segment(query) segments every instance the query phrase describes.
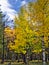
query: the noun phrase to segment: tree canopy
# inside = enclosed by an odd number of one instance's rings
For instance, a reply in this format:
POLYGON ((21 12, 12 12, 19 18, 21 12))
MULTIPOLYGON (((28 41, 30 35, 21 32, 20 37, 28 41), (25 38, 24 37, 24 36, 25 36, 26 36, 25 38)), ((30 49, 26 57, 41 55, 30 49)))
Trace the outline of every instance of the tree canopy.
POLYGON ((44 44, 46 49, 48 47, 48 43, 47 40, 48 42, 49 30, 49 0, 38 0, 35 2, 31 2, 26 5, 22 7, 21 7, 20 11, 18 15, 18 18, 15 17, 14 22, 15 20, 15 41, 14 39, 15 44, 14 45, 10 45, 10 48, 14 50, 16 51, 14 52, 23 53, 25 54, 29 48, 31 52, 38 52, 38 53, 42 51, 42 45, 41 36, 44 36, 44 44))

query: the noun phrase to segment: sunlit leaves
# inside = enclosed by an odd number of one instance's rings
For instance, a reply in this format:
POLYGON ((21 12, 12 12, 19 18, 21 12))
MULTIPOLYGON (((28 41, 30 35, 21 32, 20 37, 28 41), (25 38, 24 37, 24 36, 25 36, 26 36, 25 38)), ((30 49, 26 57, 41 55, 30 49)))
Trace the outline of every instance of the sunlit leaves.
MULTIPOLYGON (((33 52, 37 52, 38 53, 42 51, 42 43, 41 36, 44 36, 44 40, 43 38, 45 47, 46 49, 48 46, 48 42, 47 44, 49 32, 49 1, 47 0, 37 0, 37 2, 31 3, 30 2, 27 6, 23 6, 20 10, 19 15, 18 13, 18 18, 15 17, 14 22, 15 20, 15 38, 14 42, 15 44, 13 46, 14 50, 18 53, 24 53, 24 55, 27 51, 27 49, 31 49, 31 52, 33 49, 33 52)), ((12 47, 11 48, 12 50, 12 47)))
POLYGON ((7 27, 7 29, 6 27, 4 31, 5 33, 6 38, 7 37, 11 37, 15 35, 15 30, 10 28, 11 27, 7 27))

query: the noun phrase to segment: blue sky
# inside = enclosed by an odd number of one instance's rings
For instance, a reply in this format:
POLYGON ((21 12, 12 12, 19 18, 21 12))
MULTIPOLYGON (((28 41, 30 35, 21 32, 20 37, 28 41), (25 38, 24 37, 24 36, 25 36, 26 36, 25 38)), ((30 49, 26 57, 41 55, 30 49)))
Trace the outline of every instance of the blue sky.
POLYGON ((35 1, 33 0, 0 0, 1 8, 2 12, 6 14, 7 15, 9 19, 13 19, 15 14, 16 14, 17 17, 17 12, 19 11, 20 7, 29 2, 30 1, 35 1))
MULTIPOLYGON (((18 14, 17 14, 19 11, 21 6, 23 6, 23 5, 28 3, 30 1, 36 1, 34 0, 0 0, 0 3, 1 7, 0 7, 2 12, 3 12, 4 15, 5 13, 7 18, 8 16, 8 20, 13 20, 15 15, 18 16, 18 14)), ((11 25, 11 24, 10 23, 10 25, 11 25)))

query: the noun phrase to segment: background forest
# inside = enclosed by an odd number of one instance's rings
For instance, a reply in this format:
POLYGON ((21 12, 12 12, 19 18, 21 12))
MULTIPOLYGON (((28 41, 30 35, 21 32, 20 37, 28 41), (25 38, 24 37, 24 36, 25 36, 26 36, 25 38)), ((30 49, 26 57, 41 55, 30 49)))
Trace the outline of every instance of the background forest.
POLYGON ((38 62, 43 62, 43 65, 47 62, 49 62, 49 0, 38 0, 34 2, 29 2, 28 4, 24 5, 21 7, 19 12, 18 13, 18 17, 15 16, 14 19, 14 27, 13 28, 8 26, 6 26, 6 21, 7 23, 8 17, 5 21, 4 19, 6 16, 7 15, 3 15, 1 11, 0 9, 0 59, 2 59, 2 64, 5 60, 9 60, 16 61, 16 59, 19 63, 20 61, 25 63, 25 64, 29 65, 29 61, 35 60, 34 61, 38 60, 38 62))

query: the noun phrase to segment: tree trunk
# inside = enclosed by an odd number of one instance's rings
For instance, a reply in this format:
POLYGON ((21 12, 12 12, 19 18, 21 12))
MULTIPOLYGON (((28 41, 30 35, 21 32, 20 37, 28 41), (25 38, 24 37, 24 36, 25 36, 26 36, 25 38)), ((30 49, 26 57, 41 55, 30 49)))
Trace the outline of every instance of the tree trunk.
POLYGON ((24 54, 22 54, 23 61, 26 65, 26 55, 24 54))
POLYGON ((12 52, 12 61, 15 61, 15 54, 16 53, 12 52))
POLYGON ((29 65, 29 54, 27 52, 26 57, 26 65, 29 65))
POLYGON ((18 62, 20 62, 19 53, 18 54, 18 62))
POLYGON ((43 49, 43 54, 42 52, 43 56, 43 65, 45 65, 46 61, 45 63, 45 49, 43 49))
POLYGON ((43 61, 43 65, 45 65, 46 64, 45 59, 45 49, 44 40, 44 36, 42 36, 42 47, 43 53, 42 51, 43 61))
POLYGON ((47 55, 47 63, 48 61, 48 53, 47 55))

